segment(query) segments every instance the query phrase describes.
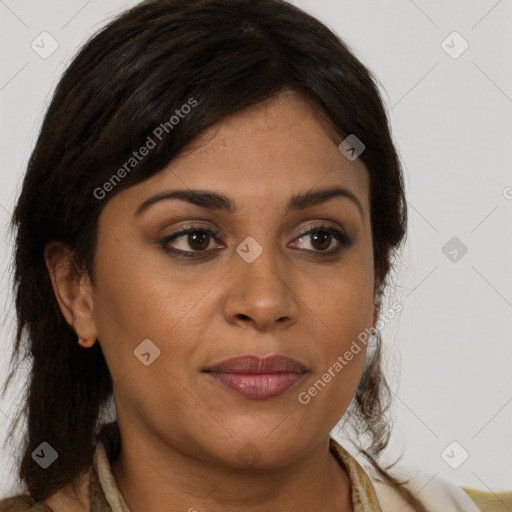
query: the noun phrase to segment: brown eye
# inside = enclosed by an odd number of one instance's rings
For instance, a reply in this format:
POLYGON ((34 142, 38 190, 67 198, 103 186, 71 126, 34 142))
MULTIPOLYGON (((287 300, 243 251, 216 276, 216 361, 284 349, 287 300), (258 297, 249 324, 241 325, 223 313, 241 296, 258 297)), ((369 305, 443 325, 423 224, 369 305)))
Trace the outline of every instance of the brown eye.
POLYGON ((353 242, 351 238, 343 231, 327 226, 320 226, 308 230, 300 234, 296 239, 297 241, 301 242, 309 240, 309 243, 312 249, 307 248, 303 250, 315 253, 321 256, 333 255, 341 250, 341 249, 349 247, 353 242), (334 241, 338 241, 338 247, 328 250, 334 241))
POLYGON ((217 233, 205 228, 199 228, 195 227, 182 230, 166 237, 158 243, 159 245, 168 252, 181 256, 191 257, 199 255, 196 253, 206 252, 210 245, 212 238, 216 240, 217 233))
POLYGON ((209 243, 210 239, 208 234, 203 231, 196 231, 188 234, 187 242, 192 249, 199 250, 203 250, 208 248, 209 243))
POLYGON ((330 245, 333 238, 331 234, 324 230, 319 230, 312 234, 311 235, 311 243, 314 248, 322 251, 328 249, 330 245))

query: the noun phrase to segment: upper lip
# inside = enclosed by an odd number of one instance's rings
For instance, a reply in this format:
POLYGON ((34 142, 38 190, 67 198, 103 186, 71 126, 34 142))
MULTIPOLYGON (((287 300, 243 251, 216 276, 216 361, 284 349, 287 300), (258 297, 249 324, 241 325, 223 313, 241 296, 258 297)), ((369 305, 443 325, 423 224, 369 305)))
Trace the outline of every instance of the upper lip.
POLYGON ((206 372, 231 373, 260 374, 285 373, 296 373, 301 374, 308 371, 306 367, 298 361, 287 356, 279 355, 273 355, 265 357, 261 357, 254 355, 245 355, 224 360, 219 363, 202 370, 206 372))

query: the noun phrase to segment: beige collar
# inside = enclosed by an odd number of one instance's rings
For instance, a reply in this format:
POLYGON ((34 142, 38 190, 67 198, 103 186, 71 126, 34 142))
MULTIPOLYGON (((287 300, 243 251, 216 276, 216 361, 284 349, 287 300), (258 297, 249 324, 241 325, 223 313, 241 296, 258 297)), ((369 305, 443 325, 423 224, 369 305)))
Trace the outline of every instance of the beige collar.
MULTIPOLYGON (((93 460, 93 465, 103 492, 104 498, 110 507, 111 512, 130 512, 130 511, 119 490, 114 476, 111 471, 110 463, 106 451, 105 447, 102 441, 98 441, 93 460)), ((104 512, 99 506, 97 511, 91 506, 91 510, 90 512, 104 512)), ((91 496, 91 504, 95 502, 94 496, 91 496)))

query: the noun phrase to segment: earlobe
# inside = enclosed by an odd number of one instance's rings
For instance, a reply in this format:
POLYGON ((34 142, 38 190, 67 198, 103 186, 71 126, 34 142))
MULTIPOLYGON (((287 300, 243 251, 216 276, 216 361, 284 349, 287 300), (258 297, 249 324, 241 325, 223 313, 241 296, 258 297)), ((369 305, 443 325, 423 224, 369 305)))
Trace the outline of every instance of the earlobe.
POLYGON ((77 333, 79 337, 78 342, 81 346, 88 348, 95 344, 97 337, 96 327, 93 316, 93 309, 92 290, 88 276, 82 272, 78 271, 73 260, 73 251, 69 246, 61 242, 53 241, 46 245, 44 252, 44 258, 50 277, 54 293, 60 309, 66 321, 77 333))
POLYGON ((85 348, 91 348, 94 344, 96 342, 96 338, 93 338, 89 339, 84 337, 80 337, 79 335, 78 340, 79 345, 85 348))

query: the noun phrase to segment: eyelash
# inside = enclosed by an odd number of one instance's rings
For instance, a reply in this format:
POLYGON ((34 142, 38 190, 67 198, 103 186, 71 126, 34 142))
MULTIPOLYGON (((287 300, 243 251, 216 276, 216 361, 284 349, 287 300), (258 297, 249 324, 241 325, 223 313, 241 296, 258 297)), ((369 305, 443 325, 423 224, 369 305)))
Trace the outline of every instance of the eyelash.
MULTIPOLYGON (((158 245, 167 252, 177 256, 177 257, 194 258, 202 257, 209 250, 197 251, 193 250, 189 251, 184 251, 168 247, 168 243, 190 233, 206 233, 216 241, 219 231, 213 231, 207 228, 191 226, 176 232, 159 241, 158 245)), ((312 251, 308 249, 303 249, 302 252, 312 252, 322 257, 332 256, 338 253, 343 249, 351 246, 353 241, 346 233, 333 227, 321 225, 306 229, 297 235, 295 240, 318 231, 324 231, 330 234, 339 242, 340 246, 334 250, 326 251, 312 251)))

